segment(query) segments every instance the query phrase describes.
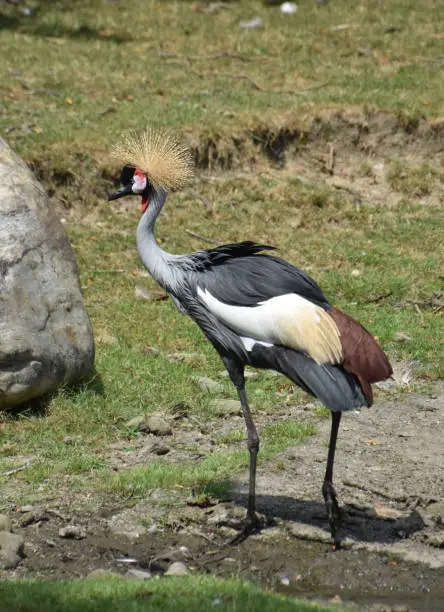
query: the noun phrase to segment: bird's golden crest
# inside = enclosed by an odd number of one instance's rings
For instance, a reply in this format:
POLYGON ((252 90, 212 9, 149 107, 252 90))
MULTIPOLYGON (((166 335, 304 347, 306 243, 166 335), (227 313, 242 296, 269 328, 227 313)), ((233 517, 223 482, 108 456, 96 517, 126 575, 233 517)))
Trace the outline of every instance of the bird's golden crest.
POLYGON ((194 164, 190 150, 176 139, 170 132, 160 129, 148 128, 143 133, 131 132, 123 136, 121 141, 115 146, 112 152, 114 157, 129 165, 142 170, 147 176, 153 186, 167 191, 181 189, 192 181, 194 174, 194 164))

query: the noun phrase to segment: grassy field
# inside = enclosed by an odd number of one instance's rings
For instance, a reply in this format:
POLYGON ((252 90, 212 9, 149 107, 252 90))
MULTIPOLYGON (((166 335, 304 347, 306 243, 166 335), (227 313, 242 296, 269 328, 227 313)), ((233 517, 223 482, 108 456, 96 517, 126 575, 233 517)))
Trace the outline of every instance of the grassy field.
POLYGON ((99 579, 90 579, 78 582, 49 582, 45 584, 29 581, 12 582, 0 586, 1 601, 0 610, 6 612, 12 610, 19 612, 38 612, 46 610, 73 612, 167 612, 176 610, 178 606, 185 612, 206 612, 212 608, 225 612, 251 612, 259 610, 263 612, 271 612, 277 608, 283 612, 322 612, 332 609, 318 605, 300 602, 268 592, 262 591, 254 585, 233 580, 223 581, 208 577, 176 578, 150 582, 119 580, 114 575, 99 579))
MULTIPOLYGON (((277 246, 281 256, 309 271, 332 301, 372 330, 392 359, 417 364, 415 384, 424 386, 444 374, 442 351, 442 241, 444 169, 421 142, 418 154, 407 157, 403 148, 388 151, 380 179, 376 166, 382 158, 359 152, 359 162, 349 161, 364 197, 357 201, 353 190, 339 189, 303 137, 286 167, 262 154, 276 135, 309 134, 315 119, 338 111, 370 117, 380 112, 392 112, 403 135, 413 132, 423 118, 438 126, 442 112, 442 45, 444 37, 444 6, 439 0, 363 2, 301 0, 293 17, 261 2, 210 3, 88 0, 48 2, 40 1, 26 17, 20 4, 0 6, 0 133, 35 170, 64 218, 79 264, 81 282, 97 345, 96 372, 85 385, 62 390, 35 411, 35 406, 0 417, 0 484, 4 490, 0 510, 48 496, 61 497, 68 488, 80 496, 93 490, 103 503, 129 493, 140 498, 152 488, 183 486, 185 498, 193 488, 221 483, 247 465, 241 422, 220 428, 210 400, 236 397, 235 391, 221 375, 222 364, 190 320, 179 316, 171 302, 162 300, 142 268, 135 248, 135 231, 139 214, 137 202, 106 203, 106 194, 114 189, 119 168, 108 152, 121 131, 153 125, 177 130, 193 149, 199 169, 194 186, 171 197, 158 224, 158 238, 165 249, 177 253, 206 248, 199 235, 221 243, 252 239, 277 246), (130 447, 140 434, 125 424, 133 417, 150 412, 172 415, 182 404, 198 423, 211 423, 216 432, 214 452, 198 462, 191 460, 174 465, 160 461, 115 474, 108 462, 109 445, 120 441, 130 447), (221 391, 205 391, 196 384, 195 376, 208 376, 222 384, 221 391), (254 29, 240 28, 239 23, 260 15, 263 25, 254 29), (28 469, 6 476, 6 471, 26 463, 28 457, 37 458, 28 469), (302 180, 296 159, 299 150, 310 180, 302 180), (377 181, 384 183, 386 192, 375 193, 377 181), (383 199, 388 192, 398 194, 394 201, 383 199)), ((273 414, 288 403, 307 400, 287 381, 265 372, 247 383, 254 411, 264 418, 262 461, 313 433, 313 425, 273 419, 273 414)), ((220 609, 255 609, 248 604, 220 609)))

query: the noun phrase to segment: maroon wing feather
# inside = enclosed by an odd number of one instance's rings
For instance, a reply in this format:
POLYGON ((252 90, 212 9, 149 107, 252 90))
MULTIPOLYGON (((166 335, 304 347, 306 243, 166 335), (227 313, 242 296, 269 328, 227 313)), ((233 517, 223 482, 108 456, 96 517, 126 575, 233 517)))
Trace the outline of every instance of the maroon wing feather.
POLYGON ((371 406, 373 398, 371 383, 375 383, 386 379, 392 375, 393 371, 387 357, 375 340, 373 336, 359 323, 341 311, 336 308, 332 308, 329 312, 339 329, 343 351, 343 364, 344 369, 353 374, 358 378, 365 396, 371 406))

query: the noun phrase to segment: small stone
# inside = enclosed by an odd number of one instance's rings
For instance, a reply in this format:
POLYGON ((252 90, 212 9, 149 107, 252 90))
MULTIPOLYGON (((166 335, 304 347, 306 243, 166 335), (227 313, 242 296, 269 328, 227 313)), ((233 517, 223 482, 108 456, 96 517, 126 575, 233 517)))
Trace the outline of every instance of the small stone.
POLYGON ((20 555, 23 553, 24 539, 21 535, 11 533, 8 531, 0 531, 0 549, 3 551, 8 550, 20 555))
POLYGON ((340 596, 338 595, 336 595, 330 599, 329 602, 331 604, 338 605, 342 604, 342 600, 340 596))
POLYGON ((82 539, 86 538, 87 534, 85 528, 79 525, 69 525, 66 527, 59 529, 59 536, 63 538, 78 539, 82 539))
POLYGON ((152 578, 152 574, 148 571, 141 570, 134 568, 130 569, 129 569, 126 575, 127 578, 141 580, 146 580, 152 578))
POLYGON ((197 383, 200 388, 205 391, 221 391, 223 387, 221 384, 215 381, 210 378, 203 376, 192 376, 192 380, 197 383))
POLYGON ((5 531, 0 531, 0 569, 12 569, 16 567, 20 561, 23 555, 24 539, 22 536, 5 531))
POLYGON ((3 548, 0 552, 0 569, 13 569, 17 566, 21 559, 22 558, 11 550, 3 550, 3 548))
POLYGON ((289 529, 292 535, 297 538, 310 541, 315 541, 327 543, 331 543, 331 535, 326 531, 318 527, 307 525, 300 523, 293 523, 289 529))
POLYGON ((281 576, 279 580, 281 584, 285 586, 289 586, 290 584, 290 580, 288 576, 281 576))
POLYGON ((395 333, 394 332, 392 339, 396 342, 407 342, 412 341, 412 337, 408 333, 400 331, 395 333))
POLYGON ((131 419, 125 423, 124 427, 125 427, 129 429, 136 429, 145 421, 146 417, 145 415, 140 415, 131 419))
POLYGON ((158 416, 150 416, 143 421, 139 426, 139 430, 145 433, 151 433, 155 435, 162 436, 172 435, 172 429, 170 425, 165 420, 158 416))
POLYGON ((0 531, 4 531, 9 532, 12 530, 12 522, 9 516, 8 516, 4 514, 0 514, 0 531))
POLYGON ((20 517, 19 522, 20 526, 24 527, 32 523, 38 522, 42 520, 47 520, 46 512, 44 507, 40 506, 34 506, 30 511, 25 513, 20 517))
POLYGON ((229 399, 218 399, 214 400, 210 403, 210 408, 219 416, 241 415, 241 408, 239 400, 229 399))
POLYGON ((360 276, 361 274, 361 272, 357 269, 353 269, 351 272, 351 276, 354 278, 356 278, 360 276))
POLYGON ((150 452, 158 456, 162 456, 168 454, 171 450, 168 445, 164 444, 163 442, 157 441, 150 446, 149 451, 150 452))
POLYGON ((188 575, 191 573, 190 571, 185 564, 179 561, 176 561, 171 564, 168 569, 165 573, 164 575, 167 576, 181 576, 188 575))

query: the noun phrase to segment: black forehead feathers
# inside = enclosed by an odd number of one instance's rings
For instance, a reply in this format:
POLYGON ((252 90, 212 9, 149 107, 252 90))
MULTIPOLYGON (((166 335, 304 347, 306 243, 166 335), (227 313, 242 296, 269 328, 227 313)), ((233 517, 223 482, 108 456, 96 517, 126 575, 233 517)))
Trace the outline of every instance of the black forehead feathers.
POLYGON ((125 185, 129 184, 132 180, 134 175, 135 169, 134 167, 127 165, 122 169, 120 177, 120 184, 125 185))

